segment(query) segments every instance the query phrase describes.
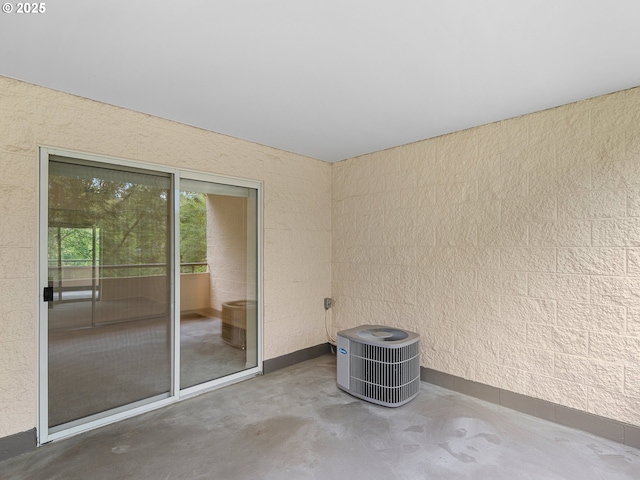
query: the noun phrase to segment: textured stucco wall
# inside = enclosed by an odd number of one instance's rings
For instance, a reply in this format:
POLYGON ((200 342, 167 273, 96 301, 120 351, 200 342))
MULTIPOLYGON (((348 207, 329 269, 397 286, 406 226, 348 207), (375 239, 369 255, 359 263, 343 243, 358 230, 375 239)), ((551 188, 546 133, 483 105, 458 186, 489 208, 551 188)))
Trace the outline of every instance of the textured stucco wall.
POLYGON ((247 199, 239 197, 208 195, 207 200, 207 259, 211 279, 210 292, 210 307, 220 312, 223 303, 245 299, 256 300, 254 284, 247 282, 250 277, 255 278, 255 271, 247 271, 247 236, 247 199))
POLYGON ((32 429, 36 424, 37 366, 37 266, 38 146, 44 145, 264 181, 264 358, 268 359, 325 342, 323 297, 330 295, 330 164, 229 137, 6 78, 0 77, 0 242, 0 421, 0 437, 32 429))
POLYGON ((332 167, 332 190, 334 331, 366 323, 395 325, 421 333, 423 366, 487 384, 640 426, 640 88, 629 90, 340 162, 332 167))

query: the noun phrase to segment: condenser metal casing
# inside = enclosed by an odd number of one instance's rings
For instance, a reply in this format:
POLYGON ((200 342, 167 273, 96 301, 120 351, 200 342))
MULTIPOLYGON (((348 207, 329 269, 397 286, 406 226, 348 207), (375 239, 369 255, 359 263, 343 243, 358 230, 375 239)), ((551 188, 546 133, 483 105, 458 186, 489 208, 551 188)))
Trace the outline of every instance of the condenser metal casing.
POLYGON ((337 332, 337 384, 339 388, 354 396, 376 404, 391 407, 401 406, 416 397, 419 392, 420 382, 420 354, 419 335, 412 332, 384 326, 365 325, 337 332))

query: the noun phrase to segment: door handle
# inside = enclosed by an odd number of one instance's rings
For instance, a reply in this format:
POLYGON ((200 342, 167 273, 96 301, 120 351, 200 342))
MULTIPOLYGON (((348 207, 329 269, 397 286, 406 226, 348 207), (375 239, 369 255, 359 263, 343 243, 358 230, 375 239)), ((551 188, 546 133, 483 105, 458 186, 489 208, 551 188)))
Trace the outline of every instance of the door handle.
POLYGON ((43 295, 43 299, 45 302, 49 302, 53 301, 53 287, 49 286, 50 287, 44 287, 43 295))

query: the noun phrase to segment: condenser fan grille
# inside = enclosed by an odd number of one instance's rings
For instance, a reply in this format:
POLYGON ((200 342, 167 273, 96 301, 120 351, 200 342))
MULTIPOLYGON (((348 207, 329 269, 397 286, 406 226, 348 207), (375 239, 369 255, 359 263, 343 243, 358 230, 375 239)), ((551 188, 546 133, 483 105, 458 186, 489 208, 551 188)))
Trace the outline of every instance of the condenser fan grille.
POLYGON ((353 386, 352 393, 360 396, 365 399, 390 406, 400 405, 418 393, 419 389, 419 379, 402 386, 396 387, 384 387, 380 385, 368 383, 357 379, 353 379, 353 386))
POLYGON ((404 347, 391 349, 382 347, 357 343, 353 342, 351 346, 350 373, 353 393, 387 404, 396 404, 411 397, 419 391, 419 344, 415 343, 404 347))
POLYGON ((419 355, 419 343, 415 343, 399 348, 389 348, 385 346, 379 346, 353 342, 351 345, 351 355, 365 359, 369 359, 375 361, 387 363, 395 363, 407 361, 419 355))
POLYGON ((387 342, 403 340, 408 337, 408 333, 402 330, 394 328, 384 327, 380 327, 378 328, 364 329, 358 333, 358 336, 364 340, 373 341, 382 341, 387 342))

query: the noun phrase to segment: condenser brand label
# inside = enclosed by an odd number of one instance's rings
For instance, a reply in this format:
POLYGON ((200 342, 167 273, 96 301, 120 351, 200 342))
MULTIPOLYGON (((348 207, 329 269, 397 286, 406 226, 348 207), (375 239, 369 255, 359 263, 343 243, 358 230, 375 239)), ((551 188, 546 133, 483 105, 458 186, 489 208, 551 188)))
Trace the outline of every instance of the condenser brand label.
POLYGON ((346 349, 342 348, 339 349, 339 350, 341 354, 346 354, 348 353, 346 349))

